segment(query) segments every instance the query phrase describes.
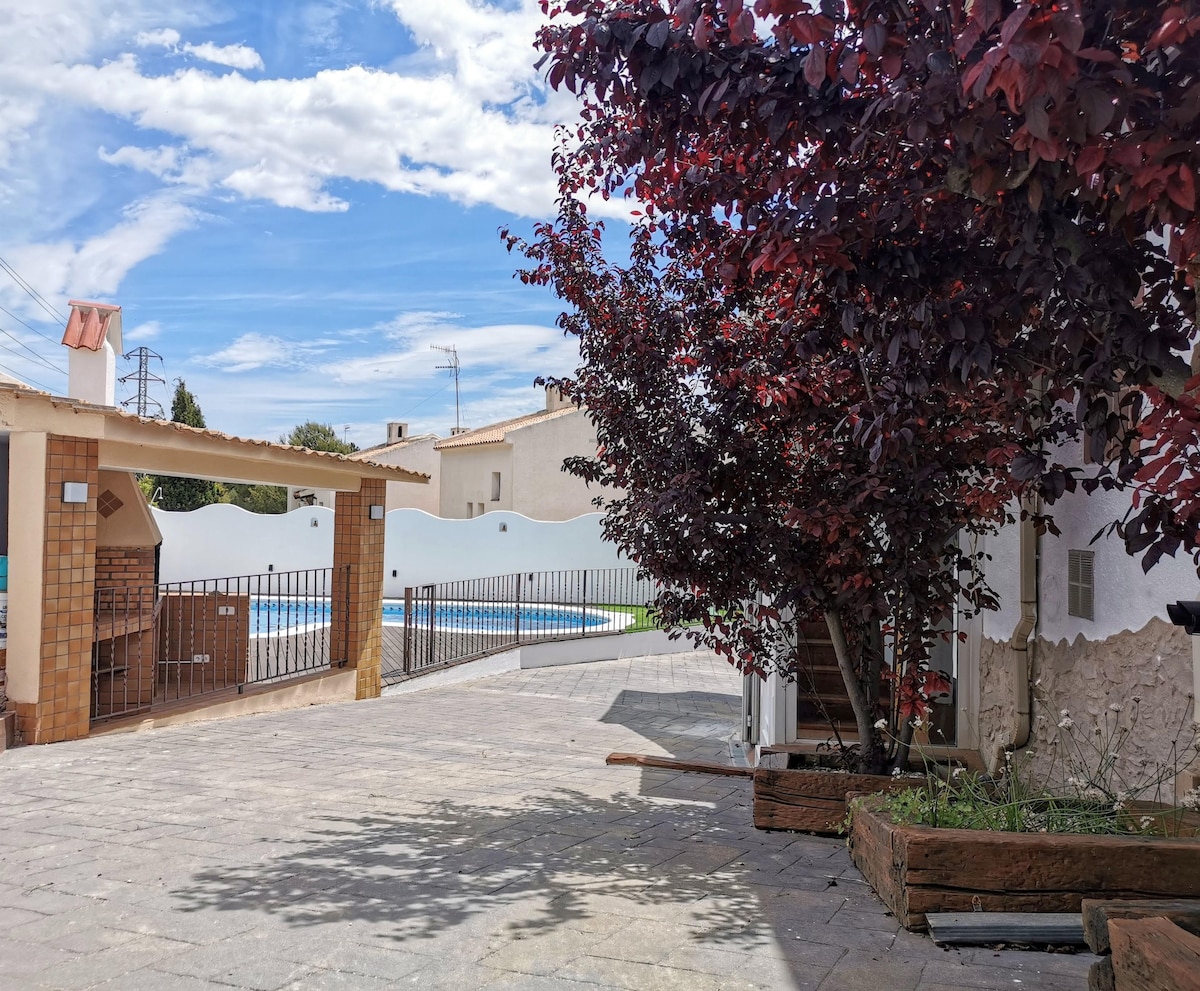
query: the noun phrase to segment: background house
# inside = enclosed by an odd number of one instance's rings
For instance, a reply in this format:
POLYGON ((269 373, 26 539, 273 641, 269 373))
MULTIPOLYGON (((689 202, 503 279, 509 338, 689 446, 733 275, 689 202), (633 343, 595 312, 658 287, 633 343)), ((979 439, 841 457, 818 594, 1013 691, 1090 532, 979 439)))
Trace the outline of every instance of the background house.
MULTIPOLYGON (((385 442, 347 456, 354 459, 406 468, 430 476, 429 485, 417 486, 396 482, 388 482, 385 501, 387 511, 405 508, 418 509, 437 516, 440 508, 440 459, 434 448, 440 437, 433 433, 410 436, 407 423, 392 421, 387 424, 387 438, 385 442)), ((315 506, 334 508, 336 495, 332 490, 291 486, 288 490, 287 510, 315 506)))
POLYGON ((433 446, 440 456, 440 517, 454 519, 472 518, 493 510, 508 510, 536 520, 560 521, 595 512, 596 489, 590 489, 581 479, 562 470, 566 457, 595 455, 597 444, 595 430, 585 411, 564 399, 557 389, 548 386, 543 410, 451 436, 433 446))

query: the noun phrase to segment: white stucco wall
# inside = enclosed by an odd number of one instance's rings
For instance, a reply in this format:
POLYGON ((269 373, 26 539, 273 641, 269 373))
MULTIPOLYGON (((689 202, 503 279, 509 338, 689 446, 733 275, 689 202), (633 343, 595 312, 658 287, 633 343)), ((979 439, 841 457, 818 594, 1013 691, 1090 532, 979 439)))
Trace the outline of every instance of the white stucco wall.
POLYGON ((579 478, 563 470, 563 463, 566 458, 576 456, 594 456, 597 448, 595 429, 584 410, 576 410, 571 413, 525 427, 511 433, 513 485, 512 508, 531 518, 545 520, 564 520, 595 511, 592 500, 601 491, 596 487, 589 487, 579 478))
MULTIPOLYGON (((369 459, 380 463, 404 467, 429 475, 431 480, 426 484, 392 481, 386 483, 385 505, 387 510, 406 508, 418 509, 437 516, 440 510, 440 457, 433 447, 440 438, 431 435, 398 448, 371 454, 369 459)), ((302 508, 295 495, 299 491, 313 494, 316 506, 332 507, 336 506, 336 493, 328 489, 315 489, 292 486, 288 488, 288 510, 302 508)))
MULTIPOLYGON (((461 520, 472 518, 475 510, 469 511, 468 502, 473 508, 482 505, 484 513, 499 511, 521 511, 513 502, 513 447, 505 442, 459 448, 451 448, 440 451, 440 514, 444 519, 461 520), (493 471, 501 474, 500 500, 491 501, 493 471)), ((537 518, 533 513, 523 512, 526 517, 537 518)))
MULTIPOLYGON (((538 522, 510 512, 490 513, 472 520, 445 520, 417 510, 401 509, 387 514, 385 526, 385 596, 401 596, 406 586, 525 572, 630 567, 613 545, 603 541, 599 513, 561 522, 538 522)), ((319 507, 302 509, 278 516, 257 515, 228 504, 217 504, 188 513, 153 512, 163 535, 160 580, 171 582, 267 573, 270 564, 279 572, 332 566, 334 511, 319 507)))
MULTIPOLYGON (((1102 527, 1124 516, 1130 504, 1128 494, 1098 491, 1090 496, 1080 492, 1066 495, 1050 509, 1062 536, 1046 533, 1039 538, 1039 608, 1037 636, 1050 642, 1073 641, 1080 636, 1092 641, 1103 640, 1122 632, 1140 630, 1155 616, 1167 621, 1166 604, 1181 599, 1200 599, 1200 583, 1193 562, 1185 555, 1163 559, 1148 573, 1143 573, 1139 559, 1128 556, 1122 540, 1114 534, 1090 543, 1102 527), (1067 615, 1068 552, 1073 549, 1095 552, 1094 620, 1067 615)), ((984 548, 991 558, 986 567, 991 584, 1000 595, 1001 609, 984 616, 984 637, 1000 641, 1010 638, 1020 614, 1019 563, 1019 527, 1014 525, 985 540, 984 548)))

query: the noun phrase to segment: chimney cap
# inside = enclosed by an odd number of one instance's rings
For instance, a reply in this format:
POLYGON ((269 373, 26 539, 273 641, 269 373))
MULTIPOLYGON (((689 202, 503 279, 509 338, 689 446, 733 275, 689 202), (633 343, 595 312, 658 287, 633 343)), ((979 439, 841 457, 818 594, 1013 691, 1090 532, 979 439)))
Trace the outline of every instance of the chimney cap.
POLYGON ((120 353, 122 349, 122 321, 120 305, 74 300, 69 300, 71 311, 61 344, 69 348, 100 351, 107 340, 115 352, 120 353))

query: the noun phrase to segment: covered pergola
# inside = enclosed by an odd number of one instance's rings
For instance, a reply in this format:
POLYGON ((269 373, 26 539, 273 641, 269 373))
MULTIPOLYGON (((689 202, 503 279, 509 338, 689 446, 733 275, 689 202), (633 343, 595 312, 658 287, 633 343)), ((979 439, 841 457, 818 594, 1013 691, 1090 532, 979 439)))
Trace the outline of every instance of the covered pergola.
POLYGON ((172 422, 138 417, 110 407, 55 396, 0 382, 0 431, 8 444, 8 513, 9 605, 7 656, 8 695, 17 710, 18 730, 25 742, 51 742, 87 736, 94 638, 98 532, 113 531, 113 507, 132 506, 124 530, 141 528, 141 544, 157 543, 157 528, 131 478, 134 472, 204 478, 225 482, 320 487, 336 491, 331 639, 346 656, 336 658, 337 666, 355 670, 355 696, 364 699, 380 693, 385 485, 388 480, 425 484, 429 476, 403 468, 263 441, 248 440, 172 422))

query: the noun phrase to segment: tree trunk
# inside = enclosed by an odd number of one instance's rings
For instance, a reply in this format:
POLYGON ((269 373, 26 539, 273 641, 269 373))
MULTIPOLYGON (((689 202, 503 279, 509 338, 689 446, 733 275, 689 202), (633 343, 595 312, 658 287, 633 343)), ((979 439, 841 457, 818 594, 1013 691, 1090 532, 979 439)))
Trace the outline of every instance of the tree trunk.
POLYGON ((860 742, 859 769, 860 773, 878 773, 877 758, 879 753, 878 736, 872 721, 873 712, 868 703, 860 681, 860 672, 851 654, 840 612, 831 608, 824 614, 842 677, 855 718, 860 742))

